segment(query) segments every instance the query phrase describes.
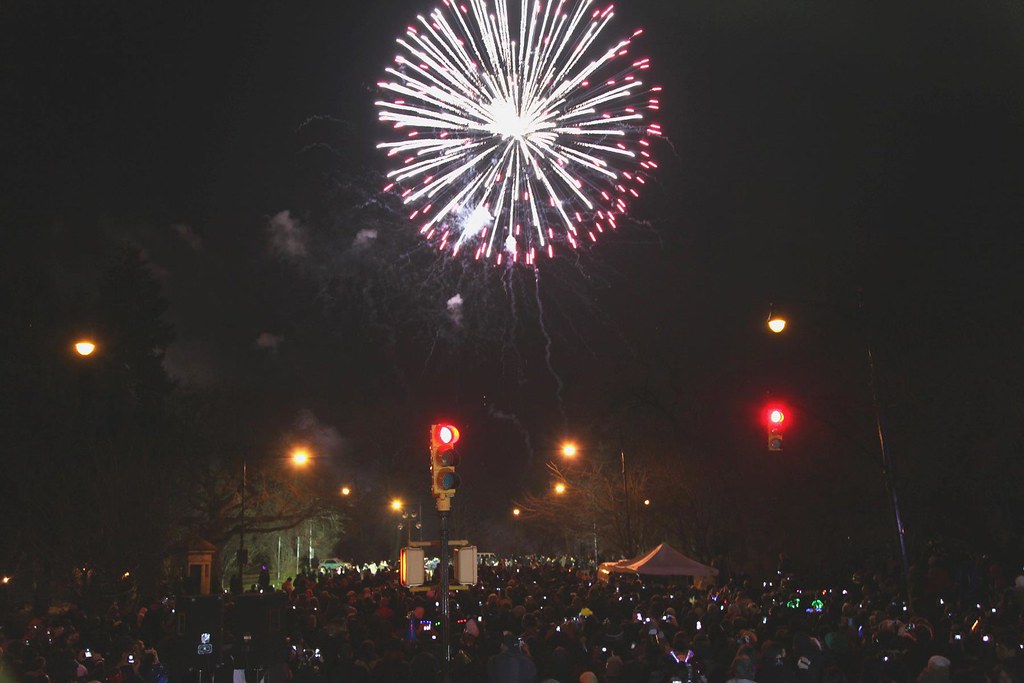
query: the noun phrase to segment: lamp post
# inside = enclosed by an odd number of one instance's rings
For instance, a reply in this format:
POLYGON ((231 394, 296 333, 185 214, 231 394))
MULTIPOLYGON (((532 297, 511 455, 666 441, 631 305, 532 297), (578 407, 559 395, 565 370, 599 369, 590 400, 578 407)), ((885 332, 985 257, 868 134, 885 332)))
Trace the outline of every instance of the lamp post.
POLYGON ((244 592, 244 581, 243 572, 248 559, 245 547, 245 524, 246 502, 247 472, 247 459, 243 457, 242 464, 242 476, 240 496, 239 550, 238 551, 238 580, 239 592, 244 592))
MULTIPOLYGON (((892 507, 902 568, 909 607, 910 593, 909 563, 905 538, 905 528, 894 480, 891 454, 889 449, 887 437, 887 421, 881 397, 879 376, 872 345, 871 329, 868 329, 864 342, 868 366, 875 425, 878 439, 884 482, 892 507)), ((770 308, 767 324, 769 330, 775 334, 780 334, 786 329, 788 321, 779 308, 773 303, 770 308)), ((863 302, 859 301, 855 312, 862 318, 864 314, 863 302)), ((822 307, 833 308, 819 303, 822 307)))
MULTIPOLYGON (((632 534, 632 517, 630 507, 630 494, 626 469, 626 464, 624 452, 624 447, 620 446, 620 467, 623 498, 623 514, 625 530, 625 541, 626 551, 629 556, 634 555, 634 540, 632 534)), ((564 458, 570 460, 574 459, 580 452, 575 442, 567 441, 562 444, 561 453, 564 458)), ((598 555, 598 544, 596 522, 596 518, 593 522, 593 541, 595 562, 598 555)), ((558 491, 556 485, 556 494, 564 491, 558 491)))
MULTIPOLYGON (((240 495, 239 535, 238 564, 238 570, 237 574, 239 590, 243 593, 245 589, 244 580, 244 571, 248 561, 248 553, 245 546, 246 518, 247 462, 247 457, 242 457, 242 477, 240 495)), ((309 450, 304 447, 295 447, 290 454, 290 460, 293 466, 302 468, 309 464, 312 456, 309 450)), ((309 560, 310 566, 312 562, 312 520, 310 523, 309 550, 310 555, 309 560)), ((278 579, 280 579, 280 535, 278 541, 278 579)), ((296 567, 296 574, 298 574, 298 561, 296 567)))
POLYGON ((519 538, 520 534, 519 527, 519 521, 521 512, 520 508, 516 507, 512 509, 513 523, 513 555, 518 557, 519 549, 519 538))
POLYGON ((396 557, 398 557, 402 529, 406 529, 407 544, 411 545, 414 526, 418 530, 422 528, 421 515, 416 511, 406 509, 404 502, 400 499, 396 498, 391 501, 390 506, 394 512, 401 515, 401 520, 396 522, 396 557))
POLYGON ((624 452, 624 447, 620 446, 620 454, 621 474, 623 490, 626 534, 627 551, 629 556, 633 556, 634 552, 631 524, 630 499, 626 473, 626 468, 624 452))

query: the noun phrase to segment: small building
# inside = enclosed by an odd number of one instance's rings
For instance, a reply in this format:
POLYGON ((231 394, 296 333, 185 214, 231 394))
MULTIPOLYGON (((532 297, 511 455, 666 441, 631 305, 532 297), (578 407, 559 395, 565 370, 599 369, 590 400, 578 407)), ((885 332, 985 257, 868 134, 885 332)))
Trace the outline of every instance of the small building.
POLYGON ((209 595, 211 591, 211 580, 213 559, 218 550, 216 546, 209 542, 201 539, 197 539, 188 545, 186 553, 186 561, 183 576, 185 593, 193 595, 209 595))

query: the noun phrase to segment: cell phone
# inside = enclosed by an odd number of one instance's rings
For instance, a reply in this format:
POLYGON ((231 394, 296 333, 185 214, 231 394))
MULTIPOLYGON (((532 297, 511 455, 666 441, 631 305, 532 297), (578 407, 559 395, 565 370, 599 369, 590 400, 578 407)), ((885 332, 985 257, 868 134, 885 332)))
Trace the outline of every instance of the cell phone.
POLYGON ((91 658, 92 656, 91 649, 87 648, 84 651, 84 657, 87 658, 91 658))
POLYGON ((127 659, 127 663, 131 664, 135 663, 135 656, 132 654, 128 654, 127 659))

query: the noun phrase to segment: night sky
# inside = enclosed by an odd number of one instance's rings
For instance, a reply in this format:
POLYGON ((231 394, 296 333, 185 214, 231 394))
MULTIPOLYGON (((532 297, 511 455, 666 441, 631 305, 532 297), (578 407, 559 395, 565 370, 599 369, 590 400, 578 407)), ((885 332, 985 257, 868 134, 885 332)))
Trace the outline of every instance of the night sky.
POLYGON ((387 162, 374 146, 384 136, 373 106, 378 82, 407 23, 433 5, 415 0, 281 3, 258 0, 242 3, 7 2, 0 6, 0 215, 5 263, 31 262, 53 271, 69 293, 95 278, 117 240, 142 248, 170 306, 167 318, 177 332, 164 366, 181 384, 222 390, 245 404, 250 419, 224 428, 280 444, 297 435, 315 440, 336 471, 378 495, 426 496, 426 425, 445 417, 463 424, 465 455, 459 501, 467 518, 500 519, 523 492, 544 486, 544 465, 564 436, 641 461, 667 458, 734 503, 762 537, 809 545, 822 509, 844 507, 839 524, 888 526, 867 381, 865 342, 871 338, 880 368, 897 477, 916 544, 934 535, 937 509, 949 534, 968 538, 978 517, 956 529, 951 521, 989 493, 960 487, 964 471, 993 484, 992 496, 1010 496, 1001 482, 1021 481, 1024 450, 1024 279, 1021 275, 1024 180, 1024 10, 1019 3, 622 0, 611 36, 646 28, 637 48, 652 55, 654 78, 663 85, 661 169, 618 232, 577 256, 514 271, 446 258, 428 249, 379 191, 387 162), (769 395, 788 401, 794 416, 783 454, 768 453, 758 413, 769 395), (790 302, 791 334, 769 339, 763 321, 770 301, 790 302), (373 474, 364 462, 391 462, 390 475, 373 474))

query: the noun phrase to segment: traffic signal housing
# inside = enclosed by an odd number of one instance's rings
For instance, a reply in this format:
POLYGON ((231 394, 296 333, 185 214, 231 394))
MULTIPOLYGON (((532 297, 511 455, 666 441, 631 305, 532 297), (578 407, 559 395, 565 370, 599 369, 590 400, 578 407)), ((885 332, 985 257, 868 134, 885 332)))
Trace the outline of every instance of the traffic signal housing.
POLYGON ((478 581, 478 558, 476 546, 463 546, 454 548, 454 554, 453 563, 455 580, 458 584, 471 585, 475 585, 478 581))
POLYGON ((786 420, 786 411, 782 406, 773 405, 768 408, 766 412, 766 420, 768 432, 768 451, 783 451, 783 427, 786 420))
POLYGON ((418 547, 403 547, 400 552, 400 560, 399 567, 400 581, 403 586, 408 587, 419 586, 425 584, 425 549, 418 547))
POLYGON ((456 471, 459 459, 458 453, 454 448, 460 437, 459 429, 453 425, 445 423, 431 425, 430 442, 431 470, 432 492, 437 502, 438 510, 450 510, 450 498, 454 496, 460 483, 460 478, 456 471))

